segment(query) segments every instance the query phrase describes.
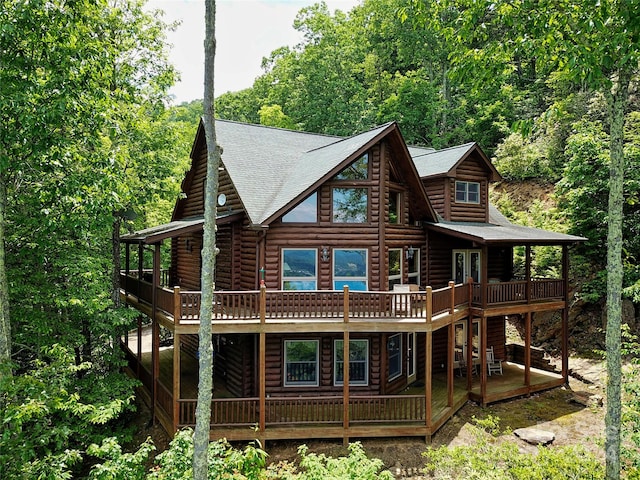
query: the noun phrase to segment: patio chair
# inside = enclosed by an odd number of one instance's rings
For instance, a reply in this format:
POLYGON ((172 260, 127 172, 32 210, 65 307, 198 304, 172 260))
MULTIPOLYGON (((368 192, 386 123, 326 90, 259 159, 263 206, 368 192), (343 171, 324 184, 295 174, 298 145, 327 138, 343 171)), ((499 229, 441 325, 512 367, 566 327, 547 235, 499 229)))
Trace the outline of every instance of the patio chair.
MULTIPOLYGON (((456 360, 458 364, 459 374, 461 377, 466 376, 467 372, 466 358, 462 352, 456 352, 456 360)), ((471 368, 472 375, 477 375, 476 364, 472 363, 471 368)))
POLYGON ((494 373, 498 373, 501 375, 503 374, 502 365, 502 360, 495 358, 493 347, 489 347, 486 351, 486 359, 489 377, 494 373))

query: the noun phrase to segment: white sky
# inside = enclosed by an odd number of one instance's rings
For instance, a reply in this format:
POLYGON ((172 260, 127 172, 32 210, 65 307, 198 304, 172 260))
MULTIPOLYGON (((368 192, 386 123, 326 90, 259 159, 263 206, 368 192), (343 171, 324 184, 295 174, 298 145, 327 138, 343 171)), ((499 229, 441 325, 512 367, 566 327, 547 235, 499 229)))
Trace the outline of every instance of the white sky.
MULTIPOLYGON (((263 57, 267 57, 275 49, 282 46, 293 46, 300 42, 301 36, 292 26, 297 12, 304 7, 318 2, 312 0, 216 0, 216 21, 215 96, 231 91, 238 91, 252 86, 254 79, 262 73, 260 66, 263 57)), ((181 81, 172 88, 171 93, 175 98, 175 104, 204 97, 203 79, 204 75, 204 0, 149 0, 147 4, 149 9, 161 9, 165 11, 164 20, 168 23, 179 19, 182 23, 175 32, 170 32, 168 40, 173 46, 169 60, 180 71, 181 81)), ((341 10, 348 13, 360 0, 325 0, 330 11, 341 10)))

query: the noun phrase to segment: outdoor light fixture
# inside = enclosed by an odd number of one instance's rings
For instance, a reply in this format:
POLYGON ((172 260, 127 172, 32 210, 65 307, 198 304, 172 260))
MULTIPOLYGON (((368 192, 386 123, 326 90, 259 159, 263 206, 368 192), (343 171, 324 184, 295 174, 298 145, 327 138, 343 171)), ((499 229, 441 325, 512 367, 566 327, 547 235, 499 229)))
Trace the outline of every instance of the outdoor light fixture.
POLYGON ((327 247, 323 247, 321 251, 321 259, 324 263, 325 262, 329 261, 330 256, 329 255, 329 250, 327 247))
POLYGON ((406 259, 408 260, 412 260, 415 252, 413 247, 411 246, 407 249, 406 254, 406 259))

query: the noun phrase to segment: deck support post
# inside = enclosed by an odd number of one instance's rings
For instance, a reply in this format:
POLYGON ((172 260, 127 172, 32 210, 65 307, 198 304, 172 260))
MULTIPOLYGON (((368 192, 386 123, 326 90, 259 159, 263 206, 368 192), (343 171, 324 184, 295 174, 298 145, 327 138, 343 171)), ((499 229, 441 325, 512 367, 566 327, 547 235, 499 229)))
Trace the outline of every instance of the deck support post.
POLYGON ((480 378, 481 402, 484 407, 486 404, 486 397, 488 376, 487 373, 487 360, 486 356, 487 342, 487 317, 483 314, 481 318, 481 331, 480 354, 481 365, 480 378))
POLYGON ((428 435, 426 441, 429 442, 431 437, 432 431, 432 370, 433 362, 432 357, 433 353, 432 342, 433 331, 427 331, 425 337, 425 349, 426 353, 425 358, 425 422, 428 435))
POLYGON ((526 288, 526 294, 525 292, 526 303, 529 304, 531 303, 531 291, 532 287, 531 276, 531 246, 526 244, 525 250, 526 248, 525 257, 525 266, 526 288))
POLYGON ((264 330, 266 319, 266 287, 263 283, 260 288, 260 322, 259 345, 259 430, 258 434, 263 448, 266 448, 265 441, 266 415, 266 334, 264 330))
POLYGON ((160 243, 154 244, 153 263, 152 286, 152 402, 152 418, 155 422, 156 415, 157 393, 158 391, 157 384, 159 377, 159 338, 160 328, 157 316, 158 303, 157 299, 158 295, 158 288, 160 281, 160 243))
POLYGON ((466 364, 467 372, 467 391, 471 391, 473 386, 473 380, 472 376, 473 368, 473 318, 470 314, 467 318, 467 340, 466 338, 467 348, 466 364))
POLYGON ((141 378, 142 358, 142 315, 137 315, 137 352, 136 375, 139 380, 141 378))
POLYGON ((454 368, 453 361, 455 357, 454 354, 455 342, 454 331, 453 316, 452 316, 448 326, 448 335, 447 358, 448 358, 447 365, 447 406, 452 408, 453 404, 454 390, 453 386, 454 378, 454 368))
POLYGON ((527 312, 525 316, 525 355, 524 359, 525 367, 524 378, 524 382, 528 389, 529 390, 531 386, 531 345, 532 323, 532 312, 527 312))
POLYGON ((568 338, 569 298, 569 284, 568 280, 569 276, 569 265, 568 246, 563 244, 562 257, 563 292, 564 303, 564 307, 562 311, 562 345, 561 349, 562 359, 562 375, 566 384, 568 385, 569 379, 569 370, 568 363, 569 357, 568 338))
POLYGON ((343 345, 343 444, 346 445, 349 443, 349 432, 350 418, 349 414, 350 392, 350 360, 350 343, 349 324, 349 311, 348 306, 349 290, 348 286, 344 286, 343 289, 345 301, 344 320, 343 345))
POLYGON ((181 375, 181 355, 180 334, 174 332, 173 353, 173 387, 172 391, 173 395, 173 434, 176 433, 180 424, 180 403, 179 405, 181 387, 180 383, 181 375))

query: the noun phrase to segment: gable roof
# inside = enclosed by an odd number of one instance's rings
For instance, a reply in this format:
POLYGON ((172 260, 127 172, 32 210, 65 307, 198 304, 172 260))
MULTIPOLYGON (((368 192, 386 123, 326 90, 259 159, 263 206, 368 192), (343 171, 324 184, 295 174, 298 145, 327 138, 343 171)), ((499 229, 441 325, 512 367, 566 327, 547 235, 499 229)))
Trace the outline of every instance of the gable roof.
MULTIPOLYGON (((216 119, 216 137, 223 150, 222 161, 242 202, 251 224, 256 225, 265 225, 271 222, 312 193, 323 183, 332 177, 385 137, 390 136, 392 147, 398 150, 397 161, 404 162, 403 169, 408 172, 407 180, 422 199, 414 205, 421 210, 425 219, 435 220, 435 216, 403 140, 395 123, 389 123, 360 134, 346 138, 308 133, 216 119)), ((199 136, 203 136, 203 126, 201 122, 192 153, 193 159, 199 136)), ((201 138, 199 145, 204 146, 201 138)))
POLYGON ((472 155, 474 155, 481 159, 491 174, 490 180, 496 181, 501 178, 500 174, 490 161, 476 142, 469 143, 440 150, 427 151, 425 148, 423 151, 416 150, 416 154, 412 158, 421 177, 455 176, 455 169, 465 160, 472 155))

